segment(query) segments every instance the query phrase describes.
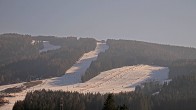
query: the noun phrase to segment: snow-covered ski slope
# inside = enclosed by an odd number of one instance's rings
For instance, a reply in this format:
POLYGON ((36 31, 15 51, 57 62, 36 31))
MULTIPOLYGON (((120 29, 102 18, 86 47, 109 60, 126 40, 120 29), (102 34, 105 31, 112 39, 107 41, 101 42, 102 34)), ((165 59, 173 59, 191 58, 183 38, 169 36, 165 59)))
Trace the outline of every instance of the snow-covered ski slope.
POLYGON ((101 52, 105 52, 109 47, 104 43, 97 43, 97 47, 96 47, 95 51, 92 51, 84 54, 70 69, 66 71, 65 75, 61 77, 53 79, 49 84, 55 86, 69 85, 77 83, 80 83, 81 82, 81 78, 84 74, 89 66, 90 66, 91 62, 97 59, 99 53, 101 52))
MULTIPOLYGON (((145 65, 138 65, 134 66, 127 66, 106 71, 99 74, 99 75, 84 83, 80 83, 72 85, 65 86, 61 86, 61 90, 66 91, 76 91, 84 93, 90 92, 95 93, 115 93, 131 91, 135 90, 135 86, 147 81, 158 81, 162 83, 163 82, 168 79, 168 75, 169 69, 166 67, 153 66, 145 65)), ((60 88, 58 87, 54 87, 53 90, 59 90, 60 88)))
MULTIPOLYGON (((156 80, 162 82, 167 79, 168 79, 168 74, 169 70, 167 67, 163 67, 146 65, 124 66, 126 67, 118 68, 114 69, 103 72, 97 76, 88 81, 84 83, 81 83, 81 76, 85 73, 86 69, 90 66, 90 64, 94 59, 95 61, 97 57, 100 52, 104 52, 108 47, 106 44, 102 43, 97 43, 97 46, 95 50, 84 54, 76 63, 77 64, 73 65, 69 70, 68 69, 62 77, 58 77, 42 80, 42 84, 29 88, 19 93, 12 94, 10 94, 16 96, 14 97, 7 97, 6 99, 10 101, 10 103, 0 107, 0 110, 11 110, 14 104, 17 100, 22 100, 24 99, 27 92, 30 91, 38 90, 43 89, 70 91, 77 91, 83 93, 91 92, 94 93, 116 93, 128 91, 133 91, 136 85, 140 84, 146 81, 152 80, 156 80)), ((24 83, 18 83, 20 84, 16 84, 0 86, 0 91, 5 89, 8 88, 22 85, 24 83)))

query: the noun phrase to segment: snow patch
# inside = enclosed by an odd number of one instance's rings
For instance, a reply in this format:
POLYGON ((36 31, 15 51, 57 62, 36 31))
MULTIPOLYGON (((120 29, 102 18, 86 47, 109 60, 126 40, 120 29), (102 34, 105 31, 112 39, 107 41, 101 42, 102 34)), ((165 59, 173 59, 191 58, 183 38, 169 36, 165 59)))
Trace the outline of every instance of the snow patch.
POLYGON ((35 40, 32 40, 31 44, 33 45, 37 42, 35 40))
POLYGON ((43 41, 43 44, 44 48, 38 51, 41 53, 42 52, 46 52, 50 50, 55 50, 60 48, 62 46, 56 46, 49 43, 51 42, 47 41, 43 41))

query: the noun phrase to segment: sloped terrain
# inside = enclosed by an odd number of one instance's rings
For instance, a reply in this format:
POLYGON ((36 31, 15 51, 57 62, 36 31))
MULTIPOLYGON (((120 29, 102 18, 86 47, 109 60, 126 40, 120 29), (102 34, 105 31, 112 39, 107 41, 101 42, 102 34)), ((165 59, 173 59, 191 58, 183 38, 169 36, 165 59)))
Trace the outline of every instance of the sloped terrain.
POLYGON ((139 85, 144 82, 149 81, 158 81, 161 83, 168 79, 168 77, 169 69, 166 67, 152 66, 146 65, 138 65, 134 66, 127 66, 110 70, 103 72, 102 71, 99 75, 84 83, 80 83, 72 85, 64 86, 60 88, 58 87, 53 89, 56 90, 61 89, 65 91, 76 91, 85 93, 89 92, 96 93, 115 93, 131 91, 135 90, 135 86, 139 85))
MULTIPOLYGON (((72 91, 77 91, 83 93, 91 92, 94 93, 100 92, 101 93, 116 93, 128 91, 133 91, 135 88, 135 86, 140 84, 146 81, 155 80, 162 82, 168 78, 168 74, 169 70, 167 67, 151 66, 147 65, 143 65, 127 66, 110 70, 103 72, 97 76, 90 80, 84 83, 81 83, 81 78, 84 74, 86 70, 90 65, 91 62, 95 60, 100 52, 104 52, 108 47, 106 44, 102 43, 98 43, 96 49, 93 51, 86 53, 68 70, 64 73, 66 74, 61 77, 58 77, 42 80, 41 79, 42 83, 33 87, 29 88, 26 89, 21 92, 17 93, 12 93, 13 97, 6 97, 5 99, 10 101, 10 103, 0 107, 1 108, 5 110, 11 110, 14 104, 17 100, 22 100, 24 99, 27 92, 36 90, 45 89, 55 90, 72 91)), ((0 86, 0 90, 3 90, 7 88, 18 87, 24 84, 22 83, 18 84, 16 84, 10 85, 0 86)))
MULTIPOLYGON (((64 73, 66 74, 60 77, 58 77, 42 80, 41 80, 43 83, 33 87, 26 89, 21 92, 17 93, 11 93, 10 95, 14 96, 12 97, 7 97, 4 99, 9 100, 9 104, 3 105, 5 106, 0 107, 0 109, 9 110, 11 110, 14 104, 17 100, 22 100, 24 99, 27 92, 36 90, 45 89, 49 89, 53 90, 54 88, 60 90, 64 88, 64 89, 66 88, 65 85, 73 84, 82 82, 81 81, 81 77, 85 72, 88 67, 89 67, 90 63, 94 60, 96 60, 97 57, 100 52, 104 52, 108 47, 106 44, 102 43, 97 43, 97 46, 95 50, 84 54, 76 63, 76 64, 71 67, 71 68, 64 73)), ((19 83, 17 84, 12 84, 8 85, 0 86, 0 91, 4 90, 8 88, 10 88, 19 87, 23 85, 23 83, 19 83)))

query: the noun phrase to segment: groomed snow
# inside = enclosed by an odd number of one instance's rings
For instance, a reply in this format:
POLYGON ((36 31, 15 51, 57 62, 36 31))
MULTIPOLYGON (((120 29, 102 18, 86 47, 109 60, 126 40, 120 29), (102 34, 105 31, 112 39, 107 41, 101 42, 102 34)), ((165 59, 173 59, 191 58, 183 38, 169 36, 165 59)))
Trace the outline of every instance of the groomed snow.
POLYGON ((153 66, 145 65, 137 65, 135 66, 127 66, 120 68, 118 68, 103 72, 99 74, 99 75, 84 83, 78 83, 73 85, 63 86, 61 88, 57 87, 54 87, 53 90, 58 90, 60 89, 64 91, 76 91, 84 93, 90 92, 95 93, 99 92, 100 93, 115 93, 131 91, 135 90, 135 86, 147 81, 152 81, 152 80, 161 82, 161 83, 168 79, 168 75, 169 69, 166 67, 153 66))

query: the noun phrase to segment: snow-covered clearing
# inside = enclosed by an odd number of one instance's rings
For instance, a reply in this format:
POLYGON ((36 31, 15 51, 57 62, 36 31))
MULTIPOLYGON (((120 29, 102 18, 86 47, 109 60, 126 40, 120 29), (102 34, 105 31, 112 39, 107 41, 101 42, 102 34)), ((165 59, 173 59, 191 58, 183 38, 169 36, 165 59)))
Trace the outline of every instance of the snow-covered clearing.
POLYGON ((144 65, 137 65, 135 66, 127 66, 120 68, 118 68, 103 72, 97 76, 88 81, 84 83, 80 83, 72 85, 64 86, 60 88, 58 87, 54 87, 53 90, 58 90, 60 89, 64 91, 76 91, 84 93, 90 92, 95 93, 99 92, 100 93, 117 93, 122 92, 131 91, 135 90, 135 86, 147 81, 151 81, 153 80, 161 82, 166 81, 164 80, 168 79, 168 74, 169 70, 167 67, 163 67, 144 65))
MULTIPOLYGON (((50 50, 55 50, 60 48, 60 46, 56 46, 49 43, 51 42, 48 41, 43 41, 43 44, 44 48, 38 51, 41 53, 42 52, 46 52, 50 50)), ((34 43, 33 40, 32 42, 34 43)))

